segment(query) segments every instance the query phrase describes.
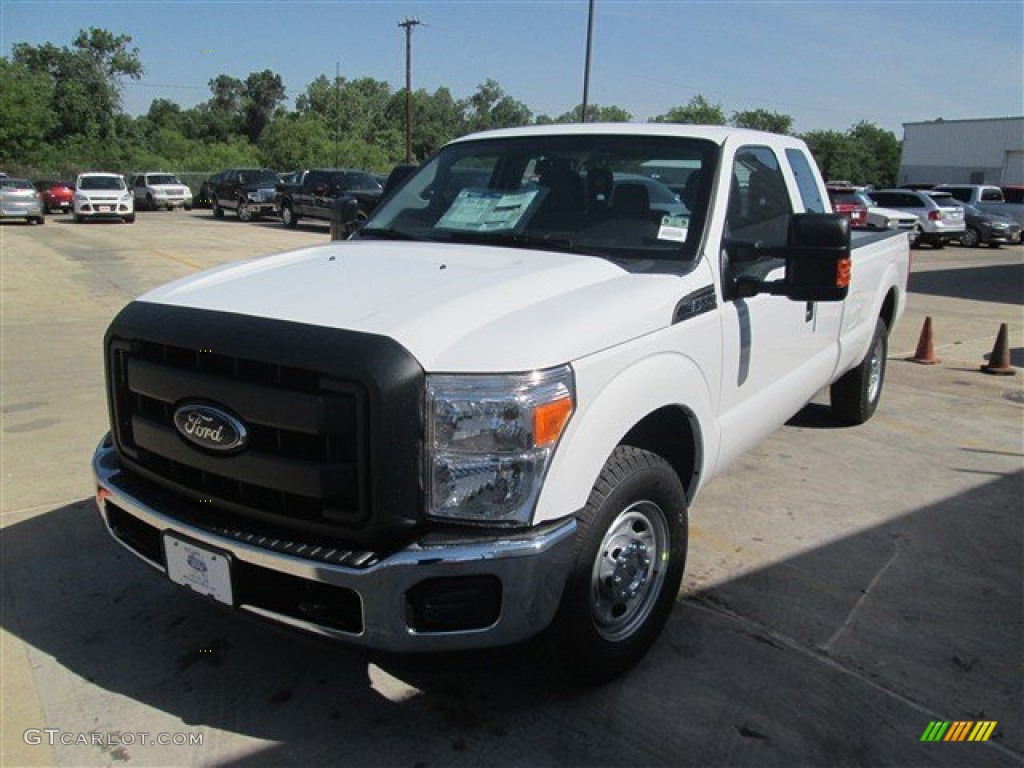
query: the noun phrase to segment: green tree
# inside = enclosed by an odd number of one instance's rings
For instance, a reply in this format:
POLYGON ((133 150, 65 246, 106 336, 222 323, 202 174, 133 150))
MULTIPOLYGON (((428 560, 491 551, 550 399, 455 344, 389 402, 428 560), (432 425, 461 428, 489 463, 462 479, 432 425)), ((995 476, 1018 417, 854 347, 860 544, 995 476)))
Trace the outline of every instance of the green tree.
MULTIPOLYGON (((633 120, 632 114, 618 106, 604 106, 593 104, 588 104, 586 122, 601 122, 608 123, 629 122, 633 120)), ((542 125, 547 124, 579 123, 582 107, 581 103, 571 110, 553 118, 546 115, 537 116, 536 124, 542 125)))
POLYGON ((51 106, 52 96, 52 84, 46 75, 31 71, 24 65, 11 62, 5 58, 0 58, 0 113, 5 117, 0 122, 0 159, 7 167, 13 162, 32 162, 36 155, 44 148, 56 122, 56 118, 51 106))
POLYGON ((858 145, 863 162, 860 178, 866 183, 871 183, 877 186, 889 186, 897 183, 901 152, 901 143, 895 134, 866 121, 860 121, 848 130, 848 137, 858 145))
POLYGON ((281 76, 268 69, 252 73, 245 80, 242 102, 242 111, 245 134, 252 143, 257 143, 263 131, 270 122, 278 106, 285 99, 285 89, 281 76))
MULTIPOLYGON (((413 92, 413 112, 412 151, 414 159, 424 160, 444 144, 466 132, 461 104, 452 95, 448 88, 441 87, 432 94, 422 89, 413 92)), ((385 122, 386 129, 379 131, 375 143, 392 158, 392 164, 404 158, 405 92, 400 90, 394 93, 390 101, 385 122)))
POLYGON ((81 30, 74 40, 72 48, 56 46, 50 43, 37 46, 20 42, 13 46, 13 60, 36 74, 46 76, 52 84, 54 118, 53 139, 80 134, 105 138, 111 136, 114 125, 114 116, 120 112, 124 78, 139 79, 144 71, 137 48, 128 48, 132 38, 127 35, 116 35, 104 29, 81 30))
POLYGON ((826 181, 833 180, 847 180, 855 182, 860 180, 860 162, 856 147, 847 134, 833 130, 819 130, 805 133, 802 138, 806 142, 826 181))
POLYGON ((722 105, 709 103, 702 95, 697 94, 684 106, 673 107, 663 114, 653 118, 650 122, 663 123, 676 123, 710 125, 725 125, 727 121, 722 105))
POLYGON ((259 147, 263 164, 277 169, 299 169, 335 165, 334 154, 335 142, 328 132, 326 122, 315 115, 293 113, 282 118, 274 120, 263 132, 259 147))
POLYGON ((794 118, 780 113, 759 108, 757 109, 733 112, 731 123, 737 127, 766 131, 779 134, 790 134, 794 118))
POLYGON ((521 102, 506 95, 498 83, 492 79, 489 79, 478 85, 475 93, 460 103, 465 117, 465 126, 468 131, 477 131, 498 128, 520 126, 532 123, 532 112, 521 102))

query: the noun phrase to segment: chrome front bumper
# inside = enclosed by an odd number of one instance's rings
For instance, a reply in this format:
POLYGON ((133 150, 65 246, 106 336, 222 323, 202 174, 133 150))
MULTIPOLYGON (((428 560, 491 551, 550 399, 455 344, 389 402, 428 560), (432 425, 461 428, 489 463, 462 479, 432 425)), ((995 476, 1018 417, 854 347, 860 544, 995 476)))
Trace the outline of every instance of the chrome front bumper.
POLYGON ((117 534, 111 523, 111 505, 163 536, 168 533, 186 537, 199 545, 229 553, 236 573, 240 564, 252 569, 295 577, 306 582, 344 588, 357 594, 361 608, 361 631, 348 632, 236 600, 235 607, 278 622, 373 649, 401 652, 452 650, 515 644, 536 634, 550 623, 559 603, 572 557, 576 526, 574 518, 525 532, 457 538, 434 534, 362 568, 348 567, 285 553, 208 531, 175 518, 172 510, 158 509, 124 488, 125 475, 108 435, 98 446, 92 461, 97 503, 104 523, 115 540, 155 569, 166 574, 164 562, 145 556, 117 534), (408 606, 409 591, 428 580, 482 576, 500 579, 501 599, 499 617, 487 627, 452 631, 417 631, 410 626, 408 606))

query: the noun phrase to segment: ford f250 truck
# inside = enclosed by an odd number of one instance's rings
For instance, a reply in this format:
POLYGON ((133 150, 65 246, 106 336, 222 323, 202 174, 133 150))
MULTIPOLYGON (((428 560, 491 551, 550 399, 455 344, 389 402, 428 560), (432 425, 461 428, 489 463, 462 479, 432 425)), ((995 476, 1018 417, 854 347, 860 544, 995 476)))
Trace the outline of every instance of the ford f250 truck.
POLYGON ((678 598, 687 547, 688 508, 707 482, 827 387, 836 419, 856 424, 871 418, 883 390, 888 334, 904 308, 909 258, 907 236, 898 232, 858 233, 852 244, 847 220, 830 212, 825 186, 805 144, 793 138, 724 127, 589 124, 508 129, 469 136, 446 145, 380 205, 354 238, 208 271, 154 290, 122 309, 104 339, 111 427, 92 459, 99 509, 112 538, 171 580, 237 610, 374 649, 409 652, 496 646, 536 638, 547 656, 581 681, 605 681, 632 666, 654 641, 678 598), (645 169, 673 167, 679 192, 665 193, 645 169))
POLYGON ((332 220, 335 203, 341 197, 353 198, 357 205, 356 220, 362 222, 382 198, 383 187, 371 174, 362 171, 345 169, 315 169, 306 173, 301 183, 292 185, 284 184, 278 186, 277 202, 283 224, 294 229, 301 218, 332 220))

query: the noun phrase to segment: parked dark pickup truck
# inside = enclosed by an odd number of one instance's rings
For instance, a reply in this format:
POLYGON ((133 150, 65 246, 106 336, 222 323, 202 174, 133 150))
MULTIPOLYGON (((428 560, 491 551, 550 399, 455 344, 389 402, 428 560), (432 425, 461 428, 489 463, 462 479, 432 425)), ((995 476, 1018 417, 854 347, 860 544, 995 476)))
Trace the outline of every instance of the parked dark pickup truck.
POLYGON ((278 205, 283 224, 292 228, 296 227, 299 219, 303 217, 330 220, 333 205, 339 197, 346 196, 354 198, 359 204, 358 219, 365 219, 381 199, 383 189, 380 183, 370 174, 362 171, 346 169, 315 169, 307 172, 301 184, 291 185, 284 184, 278 185, 278 205))

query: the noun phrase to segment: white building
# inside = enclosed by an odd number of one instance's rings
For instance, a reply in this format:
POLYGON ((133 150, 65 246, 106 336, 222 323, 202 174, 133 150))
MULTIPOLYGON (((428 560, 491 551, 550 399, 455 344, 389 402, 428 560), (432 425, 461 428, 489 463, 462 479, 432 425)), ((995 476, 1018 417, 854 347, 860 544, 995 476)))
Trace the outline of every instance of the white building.
POLYGON ((961 183, 1007 185, 1024 185, 1024 116, 985 119, 951 120, 904 123, 904 135, 898 180, 900 184, 917 183, 961 183))

